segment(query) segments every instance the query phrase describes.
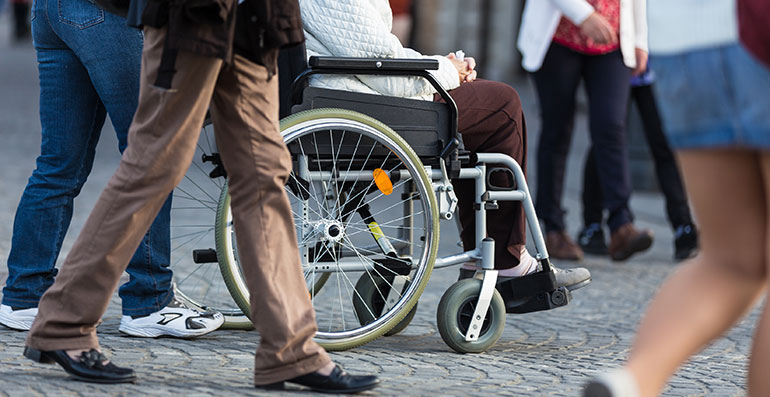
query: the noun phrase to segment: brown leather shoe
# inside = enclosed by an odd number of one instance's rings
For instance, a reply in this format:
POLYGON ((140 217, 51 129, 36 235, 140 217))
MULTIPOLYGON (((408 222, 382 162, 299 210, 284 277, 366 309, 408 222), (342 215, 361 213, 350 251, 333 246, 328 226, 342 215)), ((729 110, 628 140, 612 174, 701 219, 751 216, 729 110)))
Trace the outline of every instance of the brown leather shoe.
POLYGON ((551 258, 578 261, 583 258, 583 250, 567 235, 565 231, 551 231, 546 234, 546 247, 551 258))
POLYGON ((608 250, 611 258, 616 261, 622 261, 627 259, 634 254, 640 252, 647 250, 652 244, 654 238, 652 231, 645 229, 637 230, 631 223, 627 223, 616 230, 611 235, 610 243, 608 250))

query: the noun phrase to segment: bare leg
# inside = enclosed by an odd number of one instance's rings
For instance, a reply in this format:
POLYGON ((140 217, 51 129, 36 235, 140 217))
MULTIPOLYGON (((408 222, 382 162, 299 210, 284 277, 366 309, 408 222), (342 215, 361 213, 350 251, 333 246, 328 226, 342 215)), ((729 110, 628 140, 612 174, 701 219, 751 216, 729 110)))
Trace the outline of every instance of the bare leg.
MULTIPOLYGON (((766 396, 770 395, 770 378, 766 375, 770 374, 770 305, 766 301, 764 309, 756 329, 754 337, 749 370, 749 394, 753 396, 766 396)), ((766 191, 770 190, 770 154, 763 154, 760 161, 764 180, 764 184, 766 191)), ((766 257, 768 258, 766 262, 766 287, 768 287, 767 283, 770 273, 770 246, 766 246, 766 257)), ((768 197, 767 209, 770 208, 770 197, 768 197)), ((770 293, 766 288, 766 296, 770 293)), ((770 228, 770 219, 768 223, 770 228)))
MULTIPOLYGON (((674 373, 681 363, 731 326, 752 306, 766 282, 767 266, 766 256, 768 232, 768 207, 759 155, 752 151, 730 150, 700 151, 679 152, 688 192, 692 200, 696 216, 702 227, 702 250, 698 256, 685 264, 667 280, 652 302, 638 330, 627 366, 636 379, 642 396, 653 396, 658 394, 668 378, 674 373)), ((770 339, 765 337, 764 350, 770 343, 770 339)), ((763 375, 768 373, 766 360, 763 375)))

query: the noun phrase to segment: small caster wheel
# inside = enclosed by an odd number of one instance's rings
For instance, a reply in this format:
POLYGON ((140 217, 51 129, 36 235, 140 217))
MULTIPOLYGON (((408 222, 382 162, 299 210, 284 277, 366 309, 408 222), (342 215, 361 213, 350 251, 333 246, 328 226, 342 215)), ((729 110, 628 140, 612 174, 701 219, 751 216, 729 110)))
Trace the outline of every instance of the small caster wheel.
POLYGON ((459 353, 477 353, 484 352, 498 341, 502 334, 505 324, 505 316, 506 312, 504 302, 498 291, 494 291, 490 305, 476 341, 468 342, 464 339, 473 317, 483 281, 475 279, 464 279, 453 284, 442 296, 437 311, 437 324, 440 335, 448 346, 459 353))
POLYGON ((557 289, 551 293, 551 302, 554 306, 559 307, 563 306, 567 304, 567 297, 565 293, 561 290, 557 289))
MULTIPOLYGON (((357 293, 353 294, 353 303, 355 312, 362 327, 374 321, 381 314, 385 305, 385 301, 390 291, 390 286, 392 282, 385 279, 378 275, 372 275, 365 273, 360 277, 355 286, 355 289, 357 293)), ((403 319, 387 332, 383 335, 390 336, 400 333, 407 327, 415 316, 417 308, 417 302, 403 319)), ((409 284, 408 282, 404 286, 404 290, 409 284)))

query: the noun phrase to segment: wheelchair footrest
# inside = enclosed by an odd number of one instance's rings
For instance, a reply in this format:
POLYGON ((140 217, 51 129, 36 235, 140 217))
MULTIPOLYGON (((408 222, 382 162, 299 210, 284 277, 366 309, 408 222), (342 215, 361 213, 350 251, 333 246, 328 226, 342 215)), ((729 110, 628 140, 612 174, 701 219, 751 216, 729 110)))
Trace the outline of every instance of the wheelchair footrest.
POLYGON ((519 300, 515 302, 510 302, 506 301, 506 313, 515 313, 520 314, 554 309, 560 307, 565 306, 572 300, 571 292, 564 287, 561 287, 553 291, 545 292, 545 291, 525 299, 519 300))
POLYGON ((505 303, 507 313, 519 313, 519 314, 552 309, 567 305, 571 299, 571 293, 564 287, 557 288, 554 274, 550 271, 541 271, 529 275, 498 282, 496 288, 501 295, 505 303))

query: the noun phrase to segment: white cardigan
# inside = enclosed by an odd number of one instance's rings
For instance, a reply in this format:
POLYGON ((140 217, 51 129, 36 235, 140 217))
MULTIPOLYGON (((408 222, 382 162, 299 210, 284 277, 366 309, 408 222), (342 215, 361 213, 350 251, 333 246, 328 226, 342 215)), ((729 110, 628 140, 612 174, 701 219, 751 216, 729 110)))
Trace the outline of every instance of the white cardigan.
MULTIPOLYGON (((425 56, 409 48, 404 48, 396 36, 391 33, 392 23, 392 13, 388 0, 299 0, 301 13, 306 39, 306 47, 308 55, 350 57, 421 58, 438 59, 440 69, 430 72, 446 90, 450 90, 458 87, 460 83, 458 72, 451 62, 444 56, 425 56)), ((311 86, 367 93, 428 100, 432 100, 435 89, 424 78, 393 76, 386 77, 364 76, 341 76, 331 75, 321 76, 315 75, 310 80, 311 86)))
MULTIPOLYGON (((562 15, 579 26, 584 20, 594 12, 594 8, 585 0, 528 0, 526 5, 518 38, 518 47, 523 56, 522 65, 525 69, 531 72, 537 71, 541 66, 552 41, 562 15)), ((620 0, 620 47, 625 65, 631 68, 636 67, 635 48, 647 51, 647 35, 646 0, 620 0)))
POLYGON ((648 22, 650 27, 649 44, 651 54, 660 55, 670 55, 709 47, 732 44, 738 42, 739 37, 737 19, 737 9, 735 0, 649 0, 648 22))

